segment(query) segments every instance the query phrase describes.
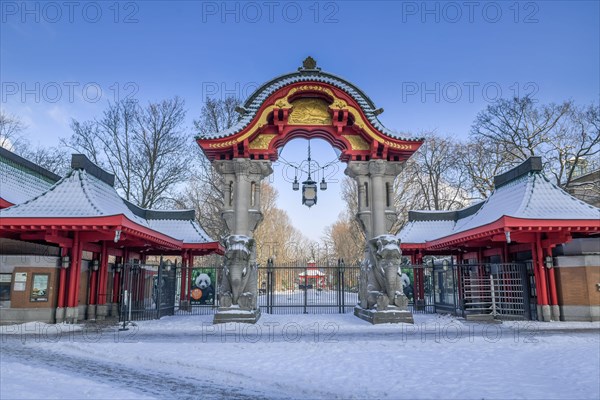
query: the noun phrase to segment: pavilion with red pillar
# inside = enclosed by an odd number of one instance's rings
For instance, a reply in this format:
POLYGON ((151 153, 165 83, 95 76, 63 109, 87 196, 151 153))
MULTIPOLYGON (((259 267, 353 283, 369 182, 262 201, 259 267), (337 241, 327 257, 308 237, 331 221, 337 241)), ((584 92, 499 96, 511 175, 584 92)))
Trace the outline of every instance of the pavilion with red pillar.
MULTIPOLYGON (((5 322, 25 322, 31 320, 51 322, 75 322, 82 319, 102 319, 115 314, 120 292, 121 266, 132 261, 143 263, 151 255, 169 255, 181 257, 183 266, 192 265, 194 257, 214 253, 223 253, 222 245, 211 239, 195 220, 195 212, 191 210, 162 211, 142 209, 121 198, 114 187, 114 176, 94 164, 82 155, 73 155, 71 170, 63 179, 4 149, 0 149, 0 163, 2 178, 0 221, 0 253, 4 256, 0 267, 0 284, 4 283, 0 321, 5 322), (43 296, 38 296, 37 282, 46 282, 43 296)), ((189 283, 189 277, 183 277, 181 281, 189 283)), ((182 286, 182 297, 188 288, 182 286)))
MULTIPOLYGON (((408 222, 398 234, 403 254, 410 257, 412 264, 421 264, 426 256, 452 256, 457 264, 470 264, 523 262, 532 264, 537 301, 538 318, 544 320, 598 320, 600 316, 600 292, 596 286, 600 279, 600 209, 577 199, 550 182, 542 173, 542 162, 540 157, 531 157, 520 165, 507 172, 495 177, 495 189, 488 199, 460 210, 452 211, 410 211, 408 222)), ((423 269, 414 278, 414 293, 417 300, 424 298, 423 269)))

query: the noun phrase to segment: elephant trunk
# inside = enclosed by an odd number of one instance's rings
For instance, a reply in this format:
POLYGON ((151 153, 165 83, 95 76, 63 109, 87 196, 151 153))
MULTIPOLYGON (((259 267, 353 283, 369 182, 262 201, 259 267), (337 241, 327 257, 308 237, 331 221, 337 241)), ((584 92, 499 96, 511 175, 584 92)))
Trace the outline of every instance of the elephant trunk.
POLYGON ((390 262, 385 268, 386 284, 386 291, 391 304, 394 304, 395 297, 398 286, 398 272, 397 274, 398 269, 394 262, 390 262))
POLYGON ((238 304, 238 300, 242 292, 242 272, 241 268, 233 268, 230 272, 231 287, 232 293, 232 301, 233 305, 238 304))

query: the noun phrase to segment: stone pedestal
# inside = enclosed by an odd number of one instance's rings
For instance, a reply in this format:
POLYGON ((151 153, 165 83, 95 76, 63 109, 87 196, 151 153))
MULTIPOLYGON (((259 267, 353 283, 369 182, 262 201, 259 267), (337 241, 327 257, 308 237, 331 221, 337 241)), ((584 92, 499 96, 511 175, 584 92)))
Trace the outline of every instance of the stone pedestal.
POLYGON ((61 323, 65 321, 65 308, 63 307, 59 307, 61 308, 57 308, 55 312, 55 323, 61 323))
POLYGON ((119 304, 117 303, 111 303, 109 306, 110 312, 110 316, 113 317, 118 317, 119 315, 119 304))
POLYGON ((78 307, 67 307, 65 313, 65 317, 64 322, 71 323, 77 323, 79 314, 79 310, 78 307))
POLYGON ((260 309, 250 310, 243 310, 238 307, 220 307, 217 311, 214 316, 213 323, 215 324, 233 322, 237 322, 254 324, 260 319, 261 313, 260 309))
POLYGON ((380 311, 372 309, 365 309, 357 305, 354 309, 354 315, 373 324, 394 323, 407 323, 414 324, 413 314, 407 310, 403 310, 398 307, 392 306, 388 306, 386 310, 380 311))
POLYGON ((553 321, 560 321, 560 309, 558 305, 552 305, 551 308, 551 316, 553 321))
POLYGON ((548 322, 551 321, 551 309, 549 305, 542 305, 541 309, 542 313, 542 319, 544 322, 548 322))
POLYGON ((108 305, 104 304, 102 305, 97 305, 96 308, 96 319, 99 320, 105 320, 108 315, 108 305))
POLYGON ((94 304, 89 304, 91 305, 87 305, 86 314, 87 318, 85 319, 90 320, 96 320, 96 305, 94 304))

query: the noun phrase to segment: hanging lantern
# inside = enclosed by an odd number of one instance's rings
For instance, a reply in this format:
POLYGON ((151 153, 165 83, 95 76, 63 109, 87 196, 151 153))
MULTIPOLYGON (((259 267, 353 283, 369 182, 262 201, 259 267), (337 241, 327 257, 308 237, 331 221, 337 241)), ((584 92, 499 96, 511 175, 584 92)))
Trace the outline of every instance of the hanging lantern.
POLYGON ((327 190, 327 184, 323 176, 321 183, 320 181, 320 190, 324 191, 327 190))
POLYGON ((298 191, 299 189, 299 183, 297 179, 297 178, 296 176, 292 184, 292 187, 294 191, 298 191))
POLYGON ((317 187, 316 182, 311 179, 309 174, 309 179, 303 182, 302 195, 302 204, 310 208, 317 203, 317 187))

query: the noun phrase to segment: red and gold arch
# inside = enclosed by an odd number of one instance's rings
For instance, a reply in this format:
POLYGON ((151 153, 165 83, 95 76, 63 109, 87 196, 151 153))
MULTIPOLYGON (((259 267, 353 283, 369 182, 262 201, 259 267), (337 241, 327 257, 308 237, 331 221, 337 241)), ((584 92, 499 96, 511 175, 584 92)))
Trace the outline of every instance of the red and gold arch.
POLYGON ((205 138, 197 138, 197 142, 210 160, 240 158, 275 161, 278 156, 278 150, 293 138, 322 138, 341 151, 340 160, 345 161, 365 161, 375 159, 383 159, 391 161, 405 161, 421 146, 422 140, 396 138, 386 134, 375 126, 355 98, 345 91, 331 84, 317 81, 304 81, 289 84, 278 89, 268 96, 262 103, 251 119, 246 118, 247 122, 240 130, 232 129, 234 133, 205 138))

